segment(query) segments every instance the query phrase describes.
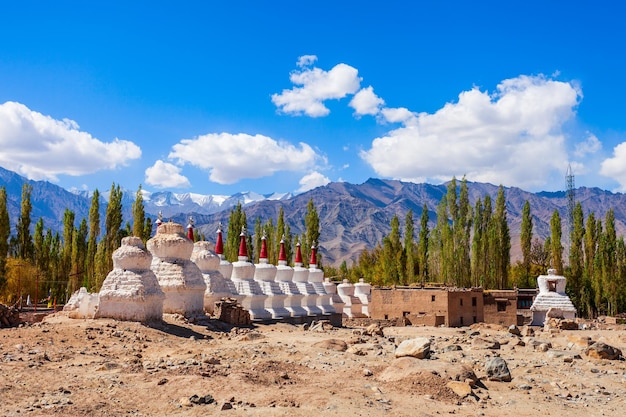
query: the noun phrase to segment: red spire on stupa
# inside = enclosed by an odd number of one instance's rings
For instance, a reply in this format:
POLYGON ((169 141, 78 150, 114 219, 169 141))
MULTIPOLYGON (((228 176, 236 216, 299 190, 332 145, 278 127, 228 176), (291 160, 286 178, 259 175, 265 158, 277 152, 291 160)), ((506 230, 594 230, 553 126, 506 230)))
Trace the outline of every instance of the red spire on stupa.
POLYGON ((194 240, 193 223, 193 219, 191 216, 189 219, 189 222, 187 226, 187 238, 193 242, 195 239, 194 240))
POLYGON ((280 242, 280 249, 279 256, 278 260, 281 261, 287 262, 286 252, 285 248, 284 235, 280 242))
POLYGON ((246 259, 248 255, 247 252, 246 238, 245 231, 245 226, 244 226, 240 235, 240 245, 238 257, 246 257, 246 259))
POLYGON ((215 253, 218 255, 223 255, 224 250, 223 245, 223 239, 222 237, 221 222, 218 227, 217 234, 217 239, 215 249, 215 253))
POLYGON ((262 259, 268 259, 267 246, 266 241, 266 237, 264 234, 261 239, 261 248, 259 258, 262 259))
POLYGON ((302 262, 301 246, 299 242, 296 245, 296 251, 295 260, 295 264, 299 264, 302 265, 303 261, 302 262))
POLYGON ((313 243, 311 248, 311 252, 310 265, 316 265, 317 263, 317 249, 315 245, 315 243, 313 243))

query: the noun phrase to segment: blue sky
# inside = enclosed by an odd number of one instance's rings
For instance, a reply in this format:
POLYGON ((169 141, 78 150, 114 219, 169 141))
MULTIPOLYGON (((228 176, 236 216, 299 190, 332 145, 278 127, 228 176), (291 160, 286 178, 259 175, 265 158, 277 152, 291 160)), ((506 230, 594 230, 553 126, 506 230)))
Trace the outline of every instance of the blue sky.
POLYGON ((227 195, 246 190, 262 193, 303 191, 334 180, 361 183, 373 177, 439 184, 454 177, 533 190, 564 190, 566 168, 571 164, 578 186, 595 186, 614 191, 626 191, 626 60, 624 8, 619 2, 547 1, 504 2, 390 1, 383 2, 351 1, 286 2, 231 1, 145 2, 21 1, 3 3, 0 22, 0 165, 30 178, 48 180, 66 188, 109 190, 113 181, 128 189, 164 190, 227 195))

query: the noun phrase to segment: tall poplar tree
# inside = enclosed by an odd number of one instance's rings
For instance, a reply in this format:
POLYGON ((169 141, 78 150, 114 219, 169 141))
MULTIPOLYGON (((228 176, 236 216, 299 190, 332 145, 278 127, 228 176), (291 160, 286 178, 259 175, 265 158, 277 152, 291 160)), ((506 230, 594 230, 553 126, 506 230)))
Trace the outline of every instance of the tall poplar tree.
POLYGON ((416 266, 414 236, 414 228, 413 211, 409 210, 405 217, 404 242, 405 274, 405 283, 411 283, 415 282, 416 274, 416 266))
POLYGON ((504 191, 504 187, 500 184, 496 200, 496 205, 493 220, 494 224, 495 240, 493 250, 496 270, 495 281, 497 288, 502 289, 508 288, 508 278, 510 267, 510 251, 511 245, 506 213, 506 203, 504 191))
MULTIPOLYGON (((240 236, 243 227, 247 227, 247 220, 245 212, 243 211, 241 203, 239 202, 231 211, 229 218, 224 250, 225 258, 231 262, 237 261, 238 257, 240 241, 240 236)), ((253 255, 249 247, 247 247, 249 256, 253 255)))
MULTIPOLYGON (((304 265, 307 266, 309 262, 311 247, 314 243, 317 247, 319 243, 320 230, 318 213, 312 198, 311 198, 307 205, 307 211, 305 217, 305 231, 301 243, 302 247, 301 248, 304 260, 304 265)), ((321 254, 317 251, 317 263, 318 267, 321 267, 321 254)))
POLYGON ((4 186, 0 188, 0 292, 6 284, 7 280, 7 272, 6 267, 9 247, 10 225, 10 220, 7 205, 7 196, 6 189, 4 186))
POLYGON ((575 206, 572 215, 572 227, 570 235, 569 266, 569 271, 566 290, 570 298, 580 313, 582 311, 581 294, 583 284, 584 264, 583 266, 584 259, 583 242, 585 230, 584 229, 584 217, 581 205, 579 201, 575 206))
POLYGON ((418 246, 418 255, 419 275, 420 281, 423 286, 428 279, 429 281, 428 260, 428 256, 429 238, 430 232, 428 224, 429 220, 428 209, 424 202, 420 219, 420 228, 418 246))
POLYGON ((17 224, 16 253, 18 258, 24 260, 33 260, 34 252, 34 247, 30 231, 31 217, 32 208, 31 199, 32 186, 25 182, 22 189, 21 212, 17 224))
POLYGON ((522 254, 522 273, 521 282, 517 285, 523 288, 530 287, 531 271, 531 256, 532 234, 533 224, 532 220, 530 204, 528 200, 526 200, 522 209, 522 215, 520 237, 520 243, 522 254))
POLYGON ((145 232, 145 212, 143 200, 142 186, 140 184, 136 193, 135 200, 132 204, 133 222, 133 228, 132 232, 133 236, 139 237, 143 240, 144 244, 150 236, 146 237, 145 232))
POLYGON ((562 233, 562 228, 561 219, 559 214, 557 210, 555 209, 552 216, 550 221, 551 237, 551 262, 552 266, 556 271, 558 275, 563 275, 563 261, 562 257, 563 249, 561 241, 562 233))
POLYGON ((123 222, 122 206, 123 192, 119 185, 112 184, 109 200, 105 215, 105 230, 103 260, 105 268, 101 273, 102 280, 113 268, 112 254, 121 244, 121 237, 123 232, 121 229, 123 222))
POLYGON ((93 193, 89 214, 89 231, 87 247, 85 280, 83 284, 90 292, 94 289, 96 271, 96 267, 98 243, 98 238, 100 234, 100 212, 99 203, 100 194, 97 188, 93 193))

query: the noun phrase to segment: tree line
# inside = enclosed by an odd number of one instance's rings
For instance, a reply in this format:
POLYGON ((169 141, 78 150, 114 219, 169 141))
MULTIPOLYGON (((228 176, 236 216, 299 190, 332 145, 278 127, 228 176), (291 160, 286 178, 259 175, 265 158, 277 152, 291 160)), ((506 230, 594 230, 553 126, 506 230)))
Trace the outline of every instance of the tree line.
MULTIPOLYGON (((13 235, 11 229, 7 205, 7 196, 5 187, 0 188, 0 301, 10 304, 17 302, 20 295, 42 298, 57 299, 59 303, 65 302, 72 293, 83 286, 90 292, 98 292, 104 280, 113 267, 112 253, 120 246, 123 236, 139 236, 145 244, 152 234, 153 226, 151 218, 145 215, 141 185, 137 191, 132 207, 132 223, 123 224, 123 192, 119 185, 112 184, 104 220, 104 230, 101 230, 100 192, 96 189, 92 195, 88 219, 83 218, 78 223, 74 212, 66 208, 63 217, 63 232, 59 233, 45 227, 43 218, 39 218, 31 234, 31 219, 32 209, 31 198, 32 186, 25 183, 22 189, 20 213, 13 235)), ((311 199, 305 220, 305 232, 300 236, 294 236, 284 218, 284 213, 281 207, 276 226, 270 218, 265 224, 256 218, 253 236, 246 232, 249 258, 258 263, 262 235, 266 237, 270 262, 276 263, 280 248, 280 241, 284 239, 288 260, 292 259, 296 242, 303 242, 303 254, 308 253, 312 242, 316 243, 319 237, 319 218, 311 199)), ((247 228, 246 214, 240 203, 231 210, 225 245, 225 257, 232 262, 237 261, 241 232, 247 228)), ((196 230, 193 237, 197 241, 205 237, 196 230)))
MULTIPOLYGON (((585 217, 580 202, 575 206, 570 227, 568 256, 565 263, 562 239, 562 223, 558 210, 554 211, 550 221, 550 235, 544 240, 534 237, 530 203, 526 201, 523 207, 520 234, 521 260, 512 265, 510 260, 511 240, 507 221, 504 188, 500 185, 494 202, 488 194, 471 205, 465 177, 459 182, 453 177, 436 209, 436 222, 430 231, 430 216, 426 203, 422 208, 417 234, 412 210, 406 214, 402 232, 399 217, 393 216, 390 222, 391 230, 373 249, 365 249, 351 266, 345 260, 338 268, 323 265, 319 251, 316 261, 328 277, 356 282, 361 278, 375 285, 442 285, 491 289, 535 288, 537 276, 546 273, 550 267, 567 277, 567 292, 581 316, 613 315, 626 310, 626 247, 623 236, 616 237, 614 210, 610 209, 603 220, 590 213, 585 217)), ((104 221, 104 231, 100 230, 100 195, 97 189, 93 194, 88 219, 82 219, 77 227, 74 212, 65 209, 62 234, 46 229, 42 218, 38 220, 31 235, 31 185, 25 184, 22 191, 21 210, 15 234, 11 234, 4 187, 0 189, 0 300, 14 303, 18 294, 50 293, 62 300, 81 286, 96 293, 113 267, 111 254, 119 247, 123 236, 138 235, 145 243, 152 233, 152 220, 145 215, 141 186, 137 191, 132 208, 133 222, 123 225, 122 206, 123 193, 118 185, 112 184, 104 221)), ((317 244, 320 235, 319 216, 312 199, 307 206, 302 235, 294 235, 281 207, 276 220, 255 218, 252 234, 247 231, 248 219, 240 203, 230 213, 224 248, 226 260, 237 261, 241 233, 245 231, 248 257, 254 262, 258 262, 261 239, 265 236, 270 263, 277 264, 281 240, 285 242, 288 262, 292 263, 297 243, 301 245, 304 264, 308 265, 311 246, 317 244)), ((205 239, 196 229, 195 240, 205 239)))

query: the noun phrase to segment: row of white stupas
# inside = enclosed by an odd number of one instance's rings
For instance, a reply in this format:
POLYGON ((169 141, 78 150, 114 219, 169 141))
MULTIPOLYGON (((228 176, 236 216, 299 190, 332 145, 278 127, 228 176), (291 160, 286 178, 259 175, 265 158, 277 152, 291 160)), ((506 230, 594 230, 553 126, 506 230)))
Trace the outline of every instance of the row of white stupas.
POLYGON ((170 222, 164 223, 157 221, 157 234, 147 241, 146 248, 139 237, 125 237, 121 246, 113 254, 114 269, 108 274, 98 294, 90 294, 83 288, 72 296, 64 310, 70 311, 70 316, 84 318, 103 317, 135 321, 161 320, 163 313, 178 313, 190 318, 213 313, 215 302, 223 298, 235 298, 250 314, 251 320, 262 320, 319 317, 340 313, 348 317, 368 316, 371 286, 363 281, 353 285, 346 280, 338 286, 324 278, 323 271, 316 266, 317 250, 313 245, 309 269, 304 267, 299 243, 296 248, 295 267, 288 266, 284 242, 281 242, 278 266, 270 264, 268 260, 266 241, 263 236, 258 265, 248 261, 245 230, 241 232, 238 262, 231 263, 224 259, 222 232, 219 227, 214 253, 209 242, 203 241, 193 243, 193 225, 190 218, 186 237, 182 225, 170 222))

